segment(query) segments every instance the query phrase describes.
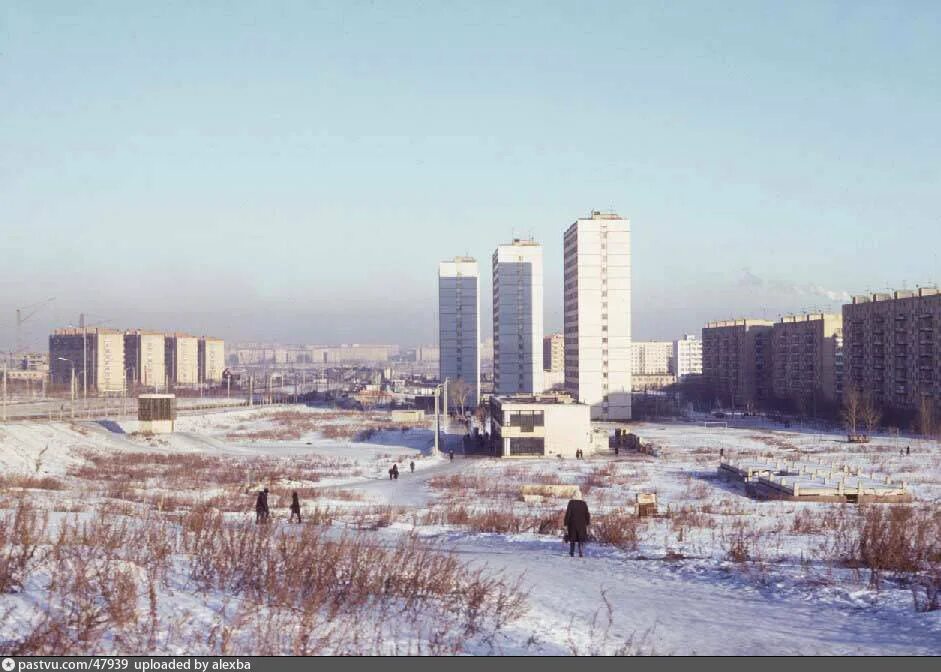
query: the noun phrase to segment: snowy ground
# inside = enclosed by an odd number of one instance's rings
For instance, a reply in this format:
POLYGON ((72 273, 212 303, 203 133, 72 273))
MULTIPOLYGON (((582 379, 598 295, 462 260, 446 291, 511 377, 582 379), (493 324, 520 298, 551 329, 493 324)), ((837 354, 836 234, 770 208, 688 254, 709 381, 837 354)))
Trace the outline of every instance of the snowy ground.
MULTIPOLYGON (((720 448, 728 456, 837 462, 908 480, 917 500, 911 506, 928 531, 941 531, 941 453, 936 443, 890 438, 852 447, 833 434, 753 427, 734 429, 687 424, 639 424, 632 429, 659 448, 657 456, 628 453, 593 456, 586 460, 499 460, 431 457, 432 434, 428 426, 396 427, 385 416, 292 407, 264 407, 180 417, 175 434, 151 439, 137 434, 135 421, 7 424, 0 427, 0 507, 10 512, 23 500, 50 513, 49 531, 105 515, 110 530, 121 521, 158 520, 169 529, 193 530, 196 511, 220 511, 227 530, 252 529, 254 491, 265 484, 271 488, 275 532, 294 539, 323 528, 331 541, 349 534, 385 550, 404 543, 448 551, 465 567, 456 574, 521 578, 524 606, 504 623, 497 617, 487 629, 451 623, 456 648, 436 650, 477 653, 846 654, 941 654, 941 611, 919 612, 914 607, 910 580, 919 572, 885 571, 877 587, 867 569, 852 561, 867 506, 757 501, 745 497, 739 485, 715 477, 720 448), (578 484, 591 509, 597 542, 589 544, 586 558, 569 558, 558 529, 565 501, 522 502, 521 484, 578 484), (638 492, 657 492, 660 516, 637 520, 633 502, 638 492), (287 506, 292 489, 301 494, 306 524, 289 526, 287 506), (401 478, 390 481, 387 469, 397 462, 401 478), (911 456, 897 454, 910 444, 911 456)), ((171 556, 159 582, 133 558, 116 559, 139 574, 137 613, 117 635, 104 625, 86 650, 129 651, 224 650, 293 652, 298 644, 277 643, 244 616, 247 597, 199 582, 185 566, 200 550, 184 542, 171 556), (216 621, 230 624, 229 638, 202 635, 216 621)), ((0 596, 0 650, 10 650, 38 625, 50 599, 48 568, 39 567, 24 583, 0 596)), ((435 651, 430 630, 446 613, 431 610, 376 625, 384 644, 345 643, 340 650, 356 652, 435 651)), ((941 556, 928 554, 926 561, 936 569, 941 556)), ((337 651, 325 643, 317 652, 337 651)))

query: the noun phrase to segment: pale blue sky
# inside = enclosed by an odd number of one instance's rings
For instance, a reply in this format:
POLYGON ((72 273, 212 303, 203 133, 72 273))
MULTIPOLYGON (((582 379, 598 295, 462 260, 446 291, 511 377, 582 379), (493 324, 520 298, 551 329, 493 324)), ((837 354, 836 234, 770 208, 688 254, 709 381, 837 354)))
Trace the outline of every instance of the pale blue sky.
POLYGON ((634 251, 634 338, 667 338, 698 329, 706 319, 840 306, 840 294, 941 281, 941 2, 644 3, 638 2, 51 2, 8 0, 0 4, 0 220, 4 257, 0 270, 0 341, 12 340, 13 308, 53 295, 58 301, 34 319, 29 336, 39 345, 49 325, 74 321, 81 309, 121 326, 173 327, 225 336, 298 342, 434 340, 435 263, 456 253, 476 255, 488 278, 492 249, 515 234, 532 234, 546 245, 546 329, 561 326, 561 232, 578 216, 612 207, 632 220, 634 251))

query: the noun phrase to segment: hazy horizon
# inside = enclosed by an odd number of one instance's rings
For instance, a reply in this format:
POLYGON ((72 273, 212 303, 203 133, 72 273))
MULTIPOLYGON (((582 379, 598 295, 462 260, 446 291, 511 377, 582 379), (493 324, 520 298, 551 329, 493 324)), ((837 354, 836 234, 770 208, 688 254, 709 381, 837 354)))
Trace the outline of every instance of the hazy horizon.
POLYGON ((939 283, 941 156, 941 7, 936 3, 795 2, 782 7, 743 2, 667 6, 619 3, 469 3, 462 5, 283 2, 273 7, 256 3, 140 5, 106 1, 74 5, 13 1, 0 5, 0 220, 5 258, 0 271, 0 344, 13 347, 16 308, 57 297, 23 326, 27 346, 44 348, 50 328, 77 323, 80 311, 109 326, 188 331, 238 341, 298 343, 434 343, 437 262, 456 255, 474 255, 481 264, 482 339, 491 337, 490 256, 497 245, 530 234, 545 246, 545 332, 561 329, 562 233, 576 218, 612 209, 632 221, 634 339, 671 339, 698 332, 707 320, 838 309, 850 294, 939 283))

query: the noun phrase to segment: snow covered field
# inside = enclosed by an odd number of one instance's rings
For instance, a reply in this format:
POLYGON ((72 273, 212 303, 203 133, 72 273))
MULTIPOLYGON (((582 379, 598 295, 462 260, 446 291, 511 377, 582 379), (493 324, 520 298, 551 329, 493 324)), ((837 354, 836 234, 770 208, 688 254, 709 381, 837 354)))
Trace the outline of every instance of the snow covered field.
POLYGON ((397 427, 384 415, 286 406, 212 412, 178 418, 176 434, 150 438, 137 435, 135 421, 0 424, 0 652, 398 653, 927 654, 941 654, 941 611, 918 610, 941 579, 941 451, 936 443, 890 438, 852 446, 833 434, 759 428, 730 429, 689 424, 638 424, 631 429, 658 447, 657 456, 627 452, 581 460, 499 460, 432 457, 429 426, 397 427), (745 497, 740 484, 716 477, 720 448, 726 456, 846 463, 907 481, 916 498, 912 505, 853 505, 758 501, 745 497), (594 537, 585 558, 569 558, 559 532, 566 499, 522 500, 523 485, 578 485, 591 510, 594 537), (262 486, 271 488, 272 525, 254 525, 254 493, 262 486), (635 494, 656 492, 659 515, 639 520, 634 513, 635 494), (304 524, 287 523, 291 491, 301 495, 304 524), (391 464, 398 463, 400 479, 387 477, 391 464))

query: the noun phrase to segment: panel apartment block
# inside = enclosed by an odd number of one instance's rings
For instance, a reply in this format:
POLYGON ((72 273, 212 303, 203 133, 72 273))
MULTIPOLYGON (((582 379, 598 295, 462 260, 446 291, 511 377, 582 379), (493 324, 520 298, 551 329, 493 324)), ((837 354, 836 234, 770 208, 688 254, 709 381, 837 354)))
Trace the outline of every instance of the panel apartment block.
POLYGON ((850 386, 865 394, 871 395, 875 402, 884 409, 897 409, 905 411, 918 411, 923 398, 937 404, 941 399, 941 294, 937 288, 923 288, 916 291, 900 291, 853 297, 852 304, 843 305, 844 348, 844 389, 850 386))
POLYGON ((498 396, 522 393, 538 393, 543 391, 542 341, 543 337, 543 253, 541 245, 531 240, 516 239, 510 244, 498 246, 492 256, 493 284, 494 391, 498 396))
POLYGON ((702 330, 703 377, 720 402, 734 408, 751 408, 764 405, 771 399, 771 351, 771 339, 773 323, 765 320, 741 319, 737 320, 710 322, 702 330))
POLYGON ((591 418, 606 420, 629 420, 631 416, 631 257, 629 221, 615 214, 602 214, 595 210, 589 218, 579 219, 564 233, 564 316, 565 354, 565 389, 580 402, 591 405, 591 418))
POLYGON ((440 380, 448 379, 453 382, 461 379, 471 387, 465 407, 477 406, 479 399, 480 360, 479 295, 479 269, 476 261, 468 256, 439 263, 438 278, 439 366, 440 380))
POLYGON ((124 340, 122 332, 113 329, 89 328, 84 331, 80 328, 67 328, 54 331, 49 340, 50 382, 54 385, 70 385, 72 367, 74 366, 77 390, 81 391, 86 383, 90 392, 102 394, 121 393, 124 389, 124 340), (84 376, 87 369, 87 381, 84 376))
POLYGON ((127 331, 124 336, 125 348, 125 365, 129 386, 140 385, 156 390, 164 389, 166 382, 165 349, 165 338, 162 333, 142 331, 127 331))
POLYGON ((204 383, 221 383, 223 379, 223 373, 225 369, 224 341, 218 338, 206 337, 201 337, 198 342, 198 362, 199 382, 204 383))
POLYGON ((772 335, 772 380, 773 394, 776 400, 792 402, 803 406, 805 410, 815 413, 819 410, 818 402, 833 404, 838 402, 842 370, 843 324, 842 315, 817 313, 800 316, 786 316, 774 324, 772 335))
POLYGON ((198 385, 198 341, 196 337, 183 334, 170 334, 165 337, 165 358, 166 372, 168 383, 172 385, 198 385))

